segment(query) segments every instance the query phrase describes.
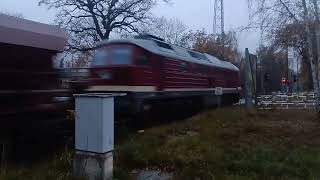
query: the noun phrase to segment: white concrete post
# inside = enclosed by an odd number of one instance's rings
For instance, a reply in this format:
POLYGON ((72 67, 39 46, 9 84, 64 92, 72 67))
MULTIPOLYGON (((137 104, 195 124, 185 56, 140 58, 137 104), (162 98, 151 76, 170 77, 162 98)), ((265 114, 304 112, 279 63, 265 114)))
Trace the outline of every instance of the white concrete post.
POLYGON ((223 88, 221 87, 216 87, 215 90, 215 94, 217 98, 217 104, 218 108, 221 108, 222 98, 223 92, 223 88))
POLYGON ((244 66, 245 64, 244 73, 245 86, 244 84, 245 106, 248 110, 249 109, 253 108, 253 98, 252 100, 253 94, 253 81, 252 70, 250 60, 250 54, 248 48, 246 48, 245 51, 245 59, 244 66))
POLYGON ((74 160, 74 175, 77 177, 86 177, 90 180, 111 180, 113 175, 113 161, 114 139, 114 97, 119 96, 123 96, 126 94, 80 94, 75 96, 75 108, 76 112, 75 123, 75 144, 76 152, 74 160))

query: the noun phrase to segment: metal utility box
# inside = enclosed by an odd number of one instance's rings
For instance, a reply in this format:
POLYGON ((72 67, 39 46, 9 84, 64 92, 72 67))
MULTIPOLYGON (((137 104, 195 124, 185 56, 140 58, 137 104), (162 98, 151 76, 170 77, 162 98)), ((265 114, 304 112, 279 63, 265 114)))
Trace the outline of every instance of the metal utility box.
POLYGON ((75 107, 76 111, 75 124, 75 146, 76 150, 103 154, 114 150, 114 97, 118 96, 122 96, 126 94, 80 94, 75 96, 75 107))

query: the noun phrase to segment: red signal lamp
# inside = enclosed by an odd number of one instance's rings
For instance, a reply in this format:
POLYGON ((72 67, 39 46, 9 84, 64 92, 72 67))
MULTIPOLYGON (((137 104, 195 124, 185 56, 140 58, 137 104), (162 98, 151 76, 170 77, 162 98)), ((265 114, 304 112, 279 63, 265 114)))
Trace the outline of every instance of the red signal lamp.
POLYGON ((282 78, 282 84, 289 84, 289 80, 285 78, 282 78))

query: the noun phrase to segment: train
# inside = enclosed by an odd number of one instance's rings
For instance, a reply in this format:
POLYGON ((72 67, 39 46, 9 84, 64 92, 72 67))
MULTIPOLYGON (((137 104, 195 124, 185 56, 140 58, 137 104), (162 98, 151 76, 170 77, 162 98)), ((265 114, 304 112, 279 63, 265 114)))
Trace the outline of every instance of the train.
POLYGON ((58 71, 52 67, 52 59, 60 52, 62 52, 67 44, 67 33, 63 30, 55 26, 40 23, 6 15, 0 13, 0 50, 1 54, 0 61, 1 64, 0 69, 0 116, 10 116, 18 114, 23 114, 25 119, 27 114, 37 114, 42 113, 46 114, 57 113, 64 111, 68 105, 68 101, 65 97, 70 96, 70 90, 61 87, 60 79, 58 71))
POLYGON ((145 112, 159 105, 166 106, 171 103, 186 104, 190 104, 195 107, 212 106, 224 104, 229 105, 238 102, 241 90, 239 70, 236 66, 229 62, 221 60, 209 54, 198 52, 165 42, 164 39, 148 34, 143 34, 130 39, 126 39, 106 40, 101 42, 96 46, 93 61, 90 68, 89 83, 89 88, 86 92, 97 93, 111 92, 114 93, 126 93, 128 96, 116 98, 116 106, 119 111, 134 114, 145 112))
POLYGON ((0 49, 2 53, 0 71, 0 115, 20 114, 45 112, 44 114, 59 112, 64 112, 72 106, 72 93, 126 93, 127 96, 116 98, 116 110, 121 113, 138 114, 160 106, 189 104, 195 107, 208 106, 222 104, 231 104, 238 102, 241 89, 240 85, 239 70, 236 66, 226 61, 222 61, 211 55, 198 52, 165 42, 165 40, 148 34, 143 34, 133 38, 125 39, 106 40, 102 41, 96 46, 93 61, 89 69, 89 78, 85 81, 83 77, 67 86, 61 84, 61 70, 53 69, 52 60, 58 53, 62 52, 67 44, 68 34, 63 30, 54 26, 0 14, 0 49))

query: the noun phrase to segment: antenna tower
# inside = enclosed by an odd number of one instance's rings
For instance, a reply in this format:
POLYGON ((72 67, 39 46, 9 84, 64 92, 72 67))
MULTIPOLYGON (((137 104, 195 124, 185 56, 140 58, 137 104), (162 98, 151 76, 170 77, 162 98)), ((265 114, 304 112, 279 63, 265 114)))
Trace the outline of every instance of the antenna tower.
POLYGON ((224 0, 214 0, 214 12, 213 29, 213 34, 217 37, 221 36, 223 37, 225 32, 224 31, 224 0))

